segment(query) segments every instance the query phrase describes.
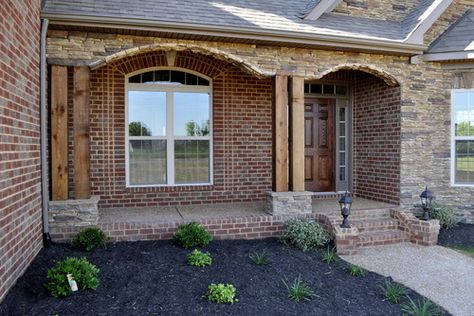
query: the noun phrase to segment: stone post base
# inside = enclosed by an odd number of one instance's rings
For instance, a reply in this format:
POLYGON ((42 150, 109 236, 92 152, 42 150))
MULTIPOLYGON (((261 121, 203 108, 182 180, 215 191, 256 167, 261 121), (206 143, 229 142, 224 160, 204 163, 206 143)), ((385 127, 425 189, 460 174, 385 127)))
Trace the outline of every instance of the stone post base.
POLYGON ((53 201, 49 201, 48 220, 49 225, 53 227, 82 227, 94 226, 98 224, 99 216, 98 208, 99 196, 93 196, 89 199, 75 200, 53 201))
POLYGON ((288 216, 307 215, 312 213, 312 192, 303 192, 267 192, 267 201, 266 210, 269 214, 273 215, 288 216))

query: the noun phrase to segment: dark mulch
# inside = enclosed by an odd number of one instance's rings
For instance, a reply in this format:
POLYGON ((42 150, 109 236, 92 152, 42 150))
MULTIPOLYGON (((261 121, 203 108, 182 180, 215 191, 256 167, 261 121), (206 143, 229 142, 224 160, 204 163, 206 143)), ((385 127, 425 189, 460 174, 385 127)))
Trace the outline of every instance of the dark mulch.
POLYGON ((446 246, 455 246, 453 245, 459 246, 474 247, 474 224, 467 224, 459 223, 454 228, 448 229, 441 229, 438 239, 438 244, 446 246))
MULTIPOLYGON (((109 244, 106 248, 90 253, 73 250, 65 245, 55 245, 48 249, 43 249, 0 306, 0 315, 142 315, 151 314, 174 315, 401 315, 401 307, 384 300, 377 286, 384 278, 371 272, 364 277, 353 277, 346 272, 346 264, 341 261, 335 265, 329 265, 321 260, 321 252, 302 252, 285 246, 274 239, 249 241, 215 241, 205 249, 213 255, 213 266, 204 268, 189 267, 185 256, 190 252, 166 241, 109 244), (47 270, 57 261, 68 256, 87 256, 89 260, 100 268, 100 287, 94 292, 81 292, 65 299, 52 298, 43 286, 47 270), (311 301, 296 303, 288 299, 286 289, 281 281, 284 276, 291 280, 300 274, 315 289, 318 296, 311 301), (203 297, 208 285, 213 282, 232 283, 236 286, 239 302, 229 305, 219 305, 209 302, 203 297), (266 250, 273 263, 267 266, 257 266, 249 261, 248 252, 266 250)), ((415 299, 422 298, 416 293, 410 291, 410 296, 415 299)))

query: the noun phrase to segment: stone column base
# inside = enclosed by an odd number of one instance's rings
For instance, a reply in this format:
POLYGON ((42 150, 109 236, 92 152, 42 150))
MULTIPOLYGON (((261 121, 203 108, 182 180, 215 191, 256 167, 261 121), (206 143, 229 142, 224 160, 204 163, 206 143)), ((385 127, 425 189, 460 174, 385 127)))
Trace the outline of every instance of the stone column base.
POLYGON ((285 216, 294 216, 312 214, 312 192, 303 191, 305 192, 267 192, 267 199, 266 210, 270 215, 285 216))
POLYGON ((55 227, 83 227, 94 226, 98 224, 99 216, 98 207, 98 203, 100 199, 98 196, 93 196, 89 199, 54 201, 49 201, 48 220, 49 225, 55 227))

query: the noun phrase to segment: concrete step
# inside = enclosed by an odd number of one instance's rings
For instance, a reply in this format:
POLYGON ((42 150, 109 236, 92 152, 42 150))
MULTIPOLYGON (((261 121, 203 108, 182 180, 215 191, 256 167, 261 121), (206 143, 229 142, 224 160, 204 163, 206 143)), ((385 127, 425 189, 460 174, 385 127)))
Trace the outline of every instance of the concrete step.
POLYGON ((396 230, 394 229, 398 228, 396 226, 396 222, 394 219, 390 218, 382 218, 378 219, 372 219, 352 220, 350 224, 356 227, 357 227, 360 233, 370 231, 396 230))
POLYGON ((358 246, 362 247, 371 246, 390 244, 399 243, 403 242, 408 241, 408 239, 405 232, 395 229, 383 229, 385 230, 367 231, 359 233, 359 239, 358 246))

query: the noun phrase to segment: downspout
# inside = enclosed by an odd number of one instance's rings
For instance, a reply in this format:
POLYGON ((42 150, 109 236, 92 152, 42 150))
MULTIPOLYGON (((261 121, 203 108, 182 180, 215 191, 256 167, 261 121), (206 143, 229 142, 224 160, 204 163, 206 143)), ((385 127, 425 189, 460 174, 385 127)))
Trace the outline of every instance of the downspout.
POLYGON ((48 248, 51 244, 51 240, 49 232, 48 217, 49 202, 48 179, 47 145, 48 140, 47 137, 47 117, 46 94, 46 69, 47 65, 46 58, 46 39, 48 27, 49 19, 42 19, 40 46, 40 139, 41 143, 40 148, 41 170, 41 183, 42 205, 43 231, 43 245, 48 248))

